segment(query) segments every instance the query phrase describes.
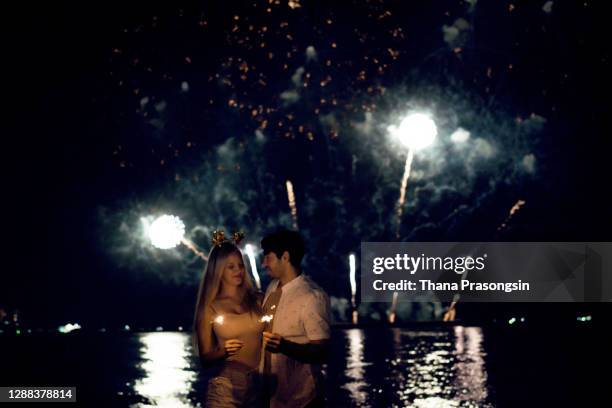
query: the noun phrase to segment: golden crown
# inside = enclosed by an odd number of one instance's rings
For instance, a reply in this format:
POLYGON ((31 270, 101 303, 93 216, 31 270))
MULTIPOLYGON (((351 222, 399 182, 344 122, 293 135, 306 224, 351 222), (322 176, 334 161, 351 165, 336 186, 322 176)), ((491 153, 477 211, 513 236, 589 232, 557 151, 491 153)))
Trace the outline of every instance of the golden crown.
POLYGON ((231 237, 231 239, 226 239, 224 230, 215 230, 212 235, 212 244, 215 246, 220 246, 224 243, 233 241, 234 245, 237 245, 244 239, 245 235, 243 231, 234 232, 231 237))

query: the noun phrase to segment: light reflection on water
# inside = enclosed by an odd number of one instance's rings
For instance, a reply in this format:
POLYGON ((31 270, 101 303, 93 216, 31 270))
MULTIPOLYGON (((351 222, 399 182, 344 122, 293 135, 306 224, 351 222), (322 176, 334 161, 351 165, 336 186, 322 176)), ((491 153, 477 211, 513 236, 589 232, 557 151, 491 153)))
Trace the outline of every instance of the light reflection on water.
POLYGON ((351 398, 356 404, 361 405, 368 400, 367 385, 364 378, 364 367, 370 364, 365 362, 363 353, 364 343, 364 332, 359 329, 348 329, 345 333, 348 343, 347 368, 345 372, 348 382, 342 387, 349 391, 351 398))
POLYGON ((407 406, 425 408, 464 407, 492 407, 491 403, 487 401, 488 391, 487 377, 485 367, 482 330, 477 327, 466 327, 458 326, 451 330, 427 331, 414 331, 397 328, 390 329, 391 335, 385 344, 381 342, 380 333, 374 341, 365 337, 362 330, 353 329, 346 332, 348 343, 346 347, 346 368, 344 375, 348 381, 344 387, 350 391, 351 402, 347 405, 359 407, 383 406, 400 407, 407 406), (364 356, 364 342, 366 343, 364 356))
MULTIPOLYGON (((434 408, 457 407, 493 407, 488 399, 489 387, 485 365, 485 353, 483 349, 483 335, 480 328, 457 326, 449 330, 420 331, 396 328, 334 330, 332 357, 326 369, 327 375, 329 406, 378 407, 376 406, 434 408)), ((200 388, 206 384, 206 380, 198 382, 198 378, 201 374, 191 355, 191 347, 188 333, 155 332, 138 335, 141 361, 138 366, 144 371, 144 375, 133 382, 133 392, 151 405, 141 403, 130 406, 199 407, 201 398, 206 390, 200 388)))
POLYGON ((455 329, 455 348, 456 352, 455 373, 455 388, 460 391, 458 398, 463 401, 485 401, 488 395, 487 388, 487 375, 485 369, 485 365, 484 356, 486 355, 482 349, 483 336, 480 328, 456 326, 455 329))
POLYGON ((135 392, 149 401, 151 405, 140 403, 132 405, 132 407, 161 406, 166 407, 194 407, 193 402, 188 400, 188 395, 191 390, 197 376, 190 363, 191 351, 189 337, 186 333, 170 332, 154 332, 139 335, 141 359, 140 367, 145 371, 144 377, 135 381, 133 388, 135 392))

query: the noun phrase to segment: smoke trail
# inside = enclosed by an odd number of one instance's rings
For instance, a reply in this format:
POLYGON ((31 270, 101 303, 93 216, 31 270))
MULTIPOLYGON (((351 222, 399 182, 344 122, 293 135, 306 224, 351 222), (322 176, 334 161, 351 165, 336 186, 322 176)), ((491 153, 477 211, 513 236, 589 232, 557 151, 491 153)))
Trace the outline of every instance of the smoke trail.
POLYGON ((400 233, 401 220, 403 212, 403 208, 405 200, 407 185, 410 175, 411 167, 413 159, 413 150, 408 148, 408 154, 406 160, 405 166, 400 188, 400 194, 397 206, 397 215, 396 238, 399 239, 400 233))
POLYGON ((208 261, 208 257, 196 247, 194 243, 189 240, 185 238, 184 238, 180 241, 187 247, 195 254, 201 258, 205 261, 208 261))
POLYGON ((261 283, 256 264, 254 249, 253 245, 249 244, 246 244, 245 249, 245 251, 249 260, 250 268, 257 287, 259 289, 261 289, 261 283))

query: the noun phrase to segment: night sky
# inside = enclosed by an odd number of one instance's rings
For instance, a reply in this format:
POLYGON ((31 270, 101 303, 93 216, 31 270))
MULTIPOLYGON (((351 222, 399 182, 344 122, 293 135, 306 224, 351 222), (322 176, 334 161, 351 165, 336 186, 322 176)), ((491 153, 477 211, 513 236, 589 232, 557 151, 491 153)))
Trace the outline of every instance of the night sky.
POLYGON ((610 42, 602 1, 353 1, 329 2, 272 0, 153 4, 149 2, 98 2, 94 8, 79 2, 27 4, 5 13, 3 60, 8 126, 3 135, 6 217, 9 223, 8 247, 0 285, 0 306, 21 310, 24 321, 44 325, 73 321, 100 326, 189 324, 199 275, 205 264, 184 247, 168 251, 157 250, 142 238, 142 218, 171 212, 186 221, 187 236, 207 252, 210 233, 215 229, 242 229, 255 245, 269 229, 292 225, 285 184, 289 179, 294 185, 299 228, 309 243, 305 269, 335 298, 349 297, 347 254, 359 251, 360 241, 395 241, 395 213, 406 152, 386 131, 410 110, 428 111, 439 126, 436 144, 415 154, 400 230, 401 241, 604 241, 610 238, 608 149, 610 42), (525 203, 509 217, 510 210, 520 199, 525 203))

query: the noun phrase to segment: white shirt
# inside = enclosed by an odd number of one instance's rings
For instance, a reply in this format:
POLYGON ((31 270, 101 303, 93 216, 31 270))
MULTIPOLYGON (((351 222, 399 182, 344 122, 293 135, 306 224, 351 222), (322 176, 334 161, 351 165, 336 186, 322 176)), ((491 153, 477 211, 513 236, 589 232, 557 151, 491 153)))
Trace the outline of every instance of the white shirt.
MULTIPOLYGON (((304 344, 312 341, 330 339, 330 303, 327 294, 309 278, 301 274, 282 287, 282 293, 272 322, 272 331, 280 335, 287 340, 297 343, 304 344)), ((315 398, 318 394, 320 375, 320 365, 302 363, 281 353, 271 353, 271 373, 276 379, 276 386, 270 402, 270 408, 291 407, 303 407, 315 398)), ((279 281, 275 280, 268 286, 264 300, 277 288, 279 281)))

